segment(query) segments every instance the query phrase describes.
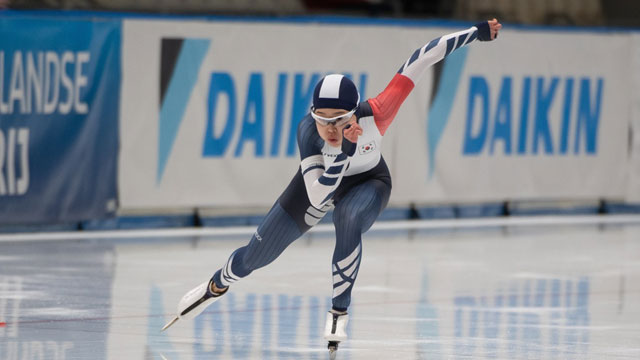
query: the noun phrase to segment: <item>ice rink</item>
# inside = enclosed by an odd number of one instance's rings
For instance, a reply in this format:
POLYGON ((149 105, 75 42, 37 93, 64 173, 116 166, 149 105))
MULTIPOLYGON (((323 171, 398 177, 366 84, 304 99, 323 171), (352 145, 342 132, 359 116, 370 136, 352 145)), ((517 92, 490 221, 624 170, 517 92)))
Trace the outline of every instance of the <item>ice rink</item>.
MULTIPOLYGON (((350 309, 349 340, 341 344, 337 359, 640 359, 640 224, 603 225, 503 226, 457 229, 413 229, 375 230, 364 235, 363 258, 350 309)), ((322 335, 326 311, 330 308, 332 233, 313 233, 298 240, 272 264, 231 287, 231 291, 193 321, 180 321, 164 333, 159 330, 173 316, 178 301, 184 293, 210 277, 234 249, 248 242, 249 235, 158 237, 149 234, 124 238, 17 241, 7 234, 0 238, 0 360, 55 359, 329 359, 322 335)))

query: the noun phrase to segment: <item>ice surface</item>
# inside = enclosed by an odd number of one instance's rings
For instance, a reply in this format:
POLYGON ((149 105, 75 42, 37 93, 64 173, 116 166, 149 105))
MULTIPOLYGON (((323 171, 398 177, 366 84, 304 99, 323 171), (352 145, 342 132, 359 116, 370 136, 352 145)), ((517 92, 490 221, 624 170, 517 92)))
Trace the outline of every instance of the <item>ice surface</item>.
MULTIPOLYGON (((640 226, 586 227, 495 228, 491 230, 437 231, 383 231, 365 234, 363 258, 350 309, 349 340, 340 345, 338 359, 640 359, 640 226)), ((0 328, 0 359, 15 360, 34 359, 329 359, 322 335, 325 313, 330 308, 332 238, 315 235, 297 240, 276 262, 234 285, 228 294, 193 321, 180 321, 164 333, 159 330, 173 315, 180 296, 212 275, 234 249, 246 242, 237 238, 181 238, 170 240, 89 240, 0 243, 0 322, 8 323, 0 328)))

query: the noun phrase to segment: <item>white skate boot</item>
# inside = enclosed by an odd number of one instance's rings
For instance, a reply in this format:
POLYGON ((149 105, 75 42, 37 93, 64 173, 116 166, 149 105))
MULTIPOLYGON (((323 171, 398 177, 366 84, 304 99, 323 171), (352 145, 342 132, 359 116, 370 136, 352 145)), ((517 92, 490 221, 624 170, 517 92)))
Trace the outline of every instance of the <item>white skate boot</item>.
POLYGON ((328 312, 325 327, 324 337, 328 342, 328 347, 331 360, 335 359, 339 343, 347 339, 346 328, 349 318, 347 312, 340 312, 332 309, 328 312))
POLYGON ((177 306, 177 316, 163 327, 162 331, 164 331, 180 319, 192 319, 201 313, 208 306, 219 299, 223 295, 227 292, 228 287, 219 293, 212 291, 212 280, 201 284, 184 295, 177 306))

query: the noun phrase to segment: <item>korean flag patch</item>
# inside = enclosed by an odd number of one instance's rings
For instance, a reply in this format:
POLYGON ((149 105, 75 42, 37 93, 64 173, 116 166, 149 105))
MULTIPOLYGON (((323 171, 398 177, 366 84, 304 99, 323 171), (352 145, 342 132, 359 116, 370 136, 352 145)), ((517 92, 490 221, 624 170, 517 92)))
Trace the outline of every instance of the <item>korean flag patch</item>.
POLYGON ((359 153, 362 155, 372 152, 376 148, 375 145, 375 141, 373 141, 366 144, 360 145, 359 149, 359 153))

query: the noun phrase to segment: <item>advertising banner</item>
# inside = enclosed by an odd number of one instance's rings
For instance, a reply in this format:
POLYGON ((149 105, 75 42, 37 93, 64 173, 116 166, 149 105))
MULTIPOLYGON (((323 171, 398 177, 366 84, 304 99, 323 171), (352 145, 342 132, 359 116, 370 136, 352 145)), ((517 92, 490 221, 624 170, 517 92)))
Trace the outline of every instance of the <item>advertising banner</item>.
POLYGON ((0 18, 0 224, 40 222, 61 222, 103 217, 116 209, 116 181, 119 92, 120 80, 120 21, 91 21, 50 19, 11 16, 0 18))
POLYGON ((396 201, 444 201, 448 202, 497 201, 520 199, 592 199, 624 197, 628 164, 630 104, 632 100, 629 72, 631 68, 629 34, 568 32, 505 31, 496 42, 489 44, 474 44, 454 53, 445 60, 434 78, 434 93, 423 121, 413 121, 414 127, 397 126, 397 150, 401 158, 417 160, 396 162, 396 201))
MULTIPOLYGON (((435 38, 465 27, 426 27, 374 26, 359 23, 339 24, 126 20, 123 25, 123 86, 121 113, 122 154, 119 174, 120 198, 123 208, 269 206, 286 186, 299 164, 296 141, 296 126, 309 109, 314 85, 325 74, 340 71, 353 79, 364 100, 377 95, 414 51, 435 38)), ((394 185, 391 203, 399 206, 411 203, 487 201, 539 198, 564 199, 624 196, 627 183, 629 104, 629 35, 617 33, 559 32, 504 30, 497 42, 485 43, 475 42, 452 53, 447 59, 428 70, 403 105, 383 141, 382 151, 391 169, 394 185)))
POLYGON ((300 161, 296 141, 297 124, 309 110, 314 86, 326 73, 339 72, 349 75, 358 86, 363 100, 382 91, 401 65, 419 45, 436 35, 436 31, 410 30, 398 27, 382 28, 324 25, 126 20, 123 25, 123 81, 121 115, 121 136, 122 148, 119 177, 120 200, 123 208, 218 206, 269 206, 284 189, 297 170, 300 161), (410 33, 414 39, 406 41, 404 33, 410 33))

